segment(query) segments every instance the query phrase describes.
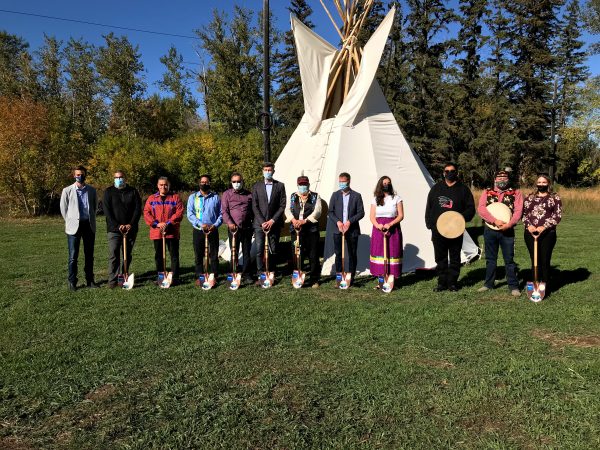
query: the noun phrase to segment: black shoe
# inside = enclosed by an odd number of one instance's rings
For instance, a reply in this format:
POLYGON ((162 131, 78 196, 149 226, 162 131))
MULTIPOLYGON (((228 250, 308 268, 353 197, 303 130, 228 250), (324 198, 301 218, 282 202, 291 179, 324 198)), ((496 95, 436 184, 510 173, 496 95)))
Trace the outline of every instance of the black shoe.
POLYGON ((100 287, 93 281, 87 283, 87 287, 90 288, 95 289, 100 287))
POLYGON ((254 278, 253 278, 249 276, 243 278, 243 283, 249 285, 253 284, 254 282, 254 278))
POLYGON ((76 291, 77 289, 76 283, 72 282, 67 283, 69 284, 69 290, 72 291, 76 291))
POLYGON ((449 289, 445 286, 439 285, 432 290, 435 292, 440 292, 448 290, 449 289))
POLYGON ((460 288, 456 285, 450 285, 448 288, 449 291, 455 292, 459 291, 460 288))
POLYGON ((118 283, 109 283, 107 286, 108 289, 114 289, 118 287, 118 283))

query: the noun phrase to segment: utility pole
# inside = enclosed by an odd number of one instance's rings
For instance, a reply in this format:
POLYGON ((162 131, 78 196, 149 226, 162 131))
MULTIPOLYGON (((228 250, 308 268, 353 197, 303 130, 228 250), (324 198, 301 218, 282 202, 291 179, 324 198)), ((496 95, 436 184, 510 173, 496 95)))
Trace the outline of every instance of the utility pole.
POLYGON ((270 132, 271 128, 270 99, 270 42, 269 38, 270 34, 270 17, 269 0, 263 0, 263 51, 264 55, 263 62, 263 109, 259 121, 261 130, 263 134, 264 160, 271 161, 271 151, 270 132))

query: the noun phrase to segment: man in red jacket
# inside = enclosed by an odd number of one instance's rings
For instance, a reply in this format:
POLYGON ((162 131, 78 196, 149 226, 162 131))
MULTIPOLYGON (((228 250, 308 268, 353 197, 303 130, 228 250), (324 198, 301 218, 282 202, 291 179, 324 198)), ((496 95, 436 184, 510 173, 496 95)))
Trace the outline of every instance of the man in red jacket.
POLYGON ((173 280, 171 285, 175 285, 179 283, 179 254, 180 224, 182 220, 184 211, 183 204, 178 194, 170 192, 170 186, 168 178, 163 176, 159 178, 157 185, 158 189, 157 193, 150 195, 145 204, 144 211, 144 220, 150 227, 150 239, 153 240, 155 251, 155 259, 157 272, 163 272, 164 266, 162 252, 162 237, 164 233, 166 244, 171 257, 171 270, 173 274, 173 280))

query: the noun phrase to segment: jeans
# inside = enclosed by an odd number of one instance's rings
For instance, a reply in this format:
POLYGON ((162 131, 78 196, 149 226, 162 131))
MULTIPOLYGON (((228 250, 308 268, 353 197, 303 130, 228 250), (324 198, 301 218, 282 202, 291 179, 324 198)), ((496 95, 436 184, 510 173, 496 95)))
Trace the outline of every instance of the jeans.
MULTIPOLYGON (((117 283, 118 273, 124 273, 126 267, 121 267, 123 254, 123 236, 121 233, 109 232, 107 233, 108 247, 108 283, 109 285, 117 283)), ((132 259, 132 252, 136 237, 136 233, 131 233, 131 232, 126 235, 127 247, 127 270, 130 274, 130 270, 132 259)))
MULTIPOLYGON (((203 231, 193 228, 193 245, 195 257, 195 277, 198 278, 200 274, 205 273, 204 267, 205 247, 205 234, 203 231)), ((218 274, 218 261, 219 239, 219 235, 217 229, 208 234, 208 257, 210 264, 209 273, 218 274)))
MULTIPOLYGON (((359 233, 354 234, 346 234, 345 240, 348 250, 345 254, 345 259, 347 262, 349 268, 348 273, 350 273, 353 281, 355 276, 357 263, 357 256, 359 233)), ((336 253, 335 264, 337 273, 343 272, 341 253, 342 251, 342 233, 334 233, 333 235, 335 255, 336 253)))
POLYGON ((463 242, 463 236, 453 239, 449 239, 442 236, 434 231, 432 234, 432 241, 434 248, 434 255, 437 266, 438 286, 445 287, 456 286, 459 277, 461 260, 460 255, 463 242))
MULTIPOLYGON (((170 271, 174 274, 172 278, 174 282, 178 282, 180 269, 179 258, 179 239, 171 238, 166 238, 166 249, 169 251, 171 259, 171 264, 170 271)), ((161 239, 153 240, 155 251, 155 263, 157 272, 164 272, 164 266, 162 254, 162 237, 161 239)))
POLYGON ((499 247, 501 249, 504 261, 508 286, 510 290, 518 289, 517 266, 514 260, 514 244, 515 240, 513 228, 504 232, 493 230, 486 226, 484 228, 484 237, 486 264, 486 273, 484 285, 491 289, 494 287, 496 276, 497 260, 499 247))
POLYGON ((68 281, 76 285, 78 281, 77 275, 78 271, 78 259, 81 240, 83 240, 85 258, 84 269, 87 283, 94 282, 94 276, 93 270, 94 260, 94 255, 95 235, 92 231, 89 221, 80 221, 79 227, 77 231, 74 235, 67 235, 68 245, 68 281))
MULTIPOLYGON (((277 262, 277 250, 281 229, 280 227, 272 227, 268 235, 269 239, 269 271, 274 273, 277 262)), ((265 243, 265 234, 261 227, 255 228, 255 243, 257 252, 256 257, 257 271, 260 273, 265 271, 264 251, 265 243)))

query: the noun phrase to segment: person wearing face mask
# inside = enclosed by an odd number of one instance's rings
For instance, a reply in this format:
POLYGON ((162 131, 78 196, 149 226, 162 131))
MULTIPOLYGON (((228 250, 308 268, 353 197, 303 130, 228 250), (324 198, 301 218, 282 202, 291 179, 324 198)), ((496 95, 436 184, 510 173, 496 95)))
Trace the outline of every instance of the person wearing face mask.
POLYGON ((253 231, 252 193, 244 187, 243 177, 239 172, 233 172, 230 179, 232 187, 222 194, 221 207, 223 222, 228 226, 229 243, 231 248, 233 240, 233 233, 236 233, 236 252, 239 256, 239 251, 241 246, 243 258, 243 263, 241 272, 244 283, 251 283, 254 281, 250 275, 251 260, 250 256, 253 231))
MULTIPOLYGON (((284 221, 284 215, 286 204, 286 193, 284 184, 272 178, 275 172, 274 164, 266 161, 263 165, 263 179, 254 184, 252 191, 252 205, 254 217, 254 232, 257 252, 256 257, 256 262, 259 278, 261 273, 264 272, 264 257, 265 233, 268 232, 270 253, 273 258, 270 267, 271 269, 275 267, 277 255, 277 248, 279 241, 280 234, 284 221)), ((260 279, 255 283, 258 285, 263 285, 260 279)))
POLYGON ((546 297, 549 292, 547 284, 549 280, 552 254, 557 238, 556 229, 562 218, 562 202, 558 194, 551 191, 551 180, 548 174, 539 174, 536 183, 536 191, 527 196, 524 201, 523 216, 523 222, 525 226, 524 236, 525 242, 530 254, 533 273, 534 241, 534 235, 538 234, 538 280, 546 284, 546 297))
POLYGON ((113 186, 106 188, 103 198, 103 207, 106 218, 108 247, 108 288, 117 288, 118 282, 118 274, 122 263, 123 249, 123 234, 127 238, 127 260, 130 267, 132 259, 132 250, 137 236, 139 220, 142 212, 141 198, 138 190, 127 184, 124 170, 116 170, 113 175, 113 186))
POLYGON ((370 248, 370 273, 377 277, 385 275, 384 256, 384 233, 388 235, 388 255, 389 273, 396 278, 401 276, 402 268, 402 236, 400 224, 404 216, 403 203, 402 198, 395 193, 390 178, 382 175, 376 186, 370 210, 370 220, 373 225, 370 248))
POLYGON ((210 273, 214 274, 216 279, 218 272, 218 254, 219 244, 218 227, 222 224, 223 220, 221 209, 221 202, 217 193, 211 190, 211 177, 207 174, 200 176, 199 183, 199 191, 194 193, 188 198, 187 209, 187 215, 188 221, 193 225, 193 245, 195 256, 195 285, 200 287, 202 283, 199 278, 204 271, 205 241, 205 233, 208 233, 209 254, 210 266, 210 273))
POLYGON ((98 205, 96 189, 86 183, 87 169, 80 165, 73 169, 74 183, 62 190, 60 202, 60 208, 62 216, 65 221, 65 231, 68 242, 68 283, 70 291, 75 291, 77 287, 78 259, 80 244, 83 239, 85 259, 84 270, 88 288, 98 288, 94 280, 94 250, 96 226, 96 212, 98 205))
POLYGON ((461 214, 466 222, 470 221, 475 213, 474 198, 469 188, 458 180, 458 169, 456 163, 447 163, 444 167, 444 179, 432 186, 427 199, 425 215, 426 227, 432 231, 432 240, 437 267, 438 283, 434 291, 438 292, 447 290, 454 291, 459 291, 458 281, 461 261, 460 257, 463 241, 463 235, 453 239, 442 236, 437 229, 437 221, 440 215, 448 211, 455 211, 461 214))
POLYGON ((309 283, 314 288, 319 288, 320 266, 318 250, 320 234, 319 233, 319 219, 321 215, 322 208, 321 201, 319 194, 310 190, 310 183, 308 177, 302 175, 297 178, 297 191, 291 195, 289 205, 286 209, 286 221, 290 223, 290 229, 291 241, 295 243, 297 236, 300 232, 301 254, 302 261, 304 256, 308 256, 310 269, 309 278, 309 283))
POLYGON ((179 273, 180 269, 179 258, 180 224, 183 218, 184 209, 183 204, 178 194, 170 191, 170 184, 167 177, 160 176, 157 183, 158 192, 149 196, 145 204, 143 213, 145 222, 150 228, 150 238, 153 242, 155 253, 155 261, 157 273, 163 272, 164 266, 162 254, 162 238, 164 233, 166 242, 166 246, 170 254, 171 260, 171 265, 170 270, 173 274, 171 286, 179 284, 179 273))
POLYGON ((359 222, 365 215, 362 197, 361 194, 351 189, 350 184, 351 178, 350 174, 346 172, 339 173, 338 182, 339 189, 332 194, 329 204, 328 218, 332 226, 334 246, 336 257, 335 261, 337 274, 343 272, 341 257, 342 247, 342 234, 344 234, 348 249, 347 255, 349 270, 351 277, 351 284, 353 284, 356 271, 357 261, 357 253, 358 241, 360 234, 360 227, 359 222))
POLYGON ((477 292, 484 292, 494 288, 495 283, 498 251, 501 248, 505 266, 508 288, 511 294, 516 297, 520 295, 517 273, 517 266, 514 260, 514 247, 515 233, 514 228, 521 218, 523 209, 523 197, 520 190, 511 187, 508 172, 501 170, 496 173, 494 180, 494 186, 483 191, 478 204, 477 212, 484 221, 493 225, 499 229, 497 231, 485 225, 484 230, 485 256, 486 260, 486 274, 484 284, 477 292), (488 205, 497 202, 505 204, 511 210, 511 219, 507 222, 497 219, 487 210, 488 205))

